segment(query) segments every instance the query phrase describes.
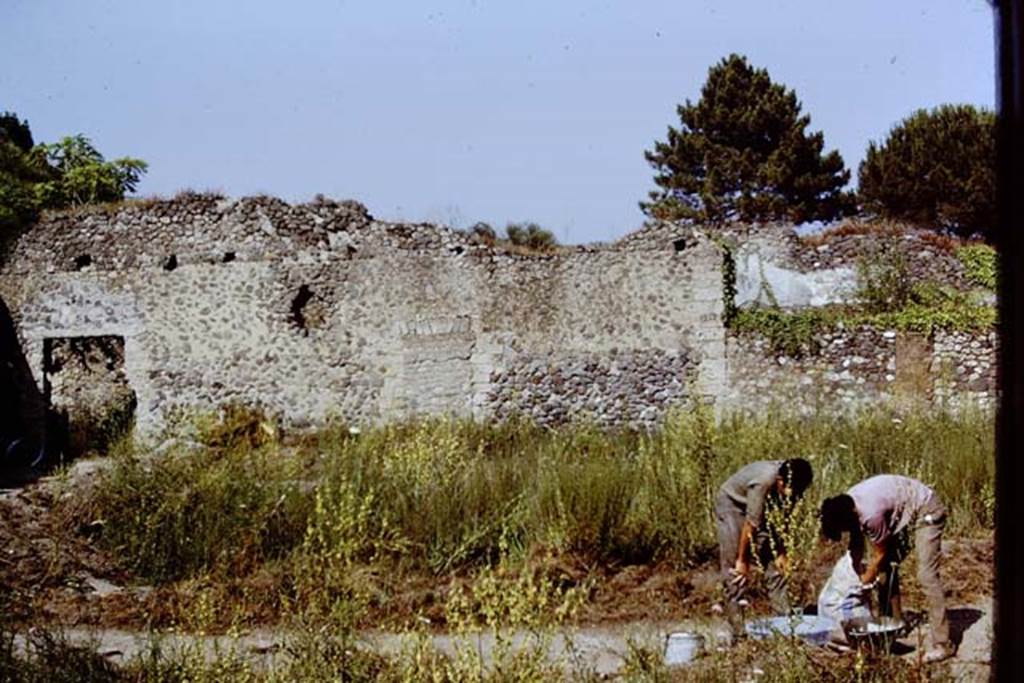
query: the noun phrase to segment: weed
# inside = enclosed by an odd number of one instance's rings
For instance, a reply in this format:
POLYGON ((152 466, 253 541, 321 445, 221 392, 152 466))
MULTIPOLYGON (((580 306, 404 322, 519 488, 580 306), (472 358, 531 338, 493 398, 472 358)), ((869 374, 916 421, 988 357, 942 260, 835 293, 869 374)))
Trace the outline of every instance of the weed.
POLYGON ((964 268, 968 280, 973 284, 995 291, 997 286, 998 266, 998 254, 992 247, 984 244, 972 244, 957 249, 956 254, 964 268))
MULTIPOLYGON (((181 582, 184 597, 174 610, 177 623, 194 626, 188 611, 205 602, 218 629, 257 615, 272 621, 300 617, 315 625, 356 628, 369 613, 388 613, 396 587, 413 575, 432 582, 477 577, 501 567, 507 572, 536 558, 572 557, 577 566, 615 567, 666 562, 682 568, 703 562, 716 548, 711 511, 717 486, 742 465, 755 460, 806 457, 815 469, 815 480, 785 528, 794 601, 807 601, 813 594, 812 562, 817 536, 814 513, 822 500, 873 474, 898 471, 933 485, 950 510, 949 534, 993 528, 993 423, 988 413, 891 412, 882 410, 801 418, 774 409, 757 416, 728 414, 715 421, 706 407, 672 413, 660 430, 651 432, 603 432, 587 425, 545 431, 522 423, 490 425, 444 420, 369 429, 355 436, 342 429, 326 430, 286 449, 276 442, 255 446, 247 438, 236 444, 160 455, 125 450, 79 501, 73 495, 61 502, 71 528, 90 526, 99 544, 120 554, 137 576, 159 583, 181 582)), ((579 583, 579 577, 566 581, 552 578, 563 588, 579 583)))

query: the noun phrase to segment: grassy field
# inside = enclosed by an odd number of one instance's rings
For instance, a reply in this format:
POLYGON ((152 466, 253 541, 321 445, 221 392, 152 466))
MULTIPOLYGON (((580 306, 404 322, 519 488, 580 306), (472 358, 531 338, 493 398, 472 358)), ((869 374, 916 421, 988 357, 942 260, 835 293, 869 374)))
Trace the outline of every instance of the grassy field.
MULTIPOLYGON (((993 528, 993 422, 986 414, 899 414, 871 410, 851 416, 790 417, 780 411, 715 420, 708 410, 698 408, 672 415, 658 432, 604 431, 584 424, 551 431, 523 423, 484 425, 466 421, 434 420, 355 431, 340 425, 309 435, 286 438, 258 413, 236 409, 217 420, 205 419, 155 452, 122 444, 112 452, 113 464, 90 487, 71 489, 55 509, 67 528, 83 530, 140 583, 178 587, 178 601, 169 607, 175 628, 197 633, 271 622, 295 631, 301 657, 274 671, 258 671, 226 654, 213 664, 195 653, 163 653, 110 673, 118 680, 549 680, 553 670, 535 651, 508 648, 503 679, 471 653, 448 659, 424 649, 386 660, 350 646, 345 639, 389 611, 404 582, 429 584, 425 603, 404 607, 410 617, 431 601, 434 626, 465 634, 514 628, 540 634, 573 621, 586 606, 603 569, 665 564, 681 571, 708 565, 715 551, 711 509, 717 485, 742 464, 759 459, 805 456, 815 468, 815 481, 789 528, 795 600, 814 602, 822 547, 815 524, 819 501, 874 473, 905 473, 932 484, 950 508, 949 536, 970 536, 993 528), (341 641, 306 636, 328 628, 341 641), (299 661, 314 668, 305 674, 293 670, 299 661), (555 571, 570 560, 579 572, 555 571)), ((917 680, 910 667, 897 660, 852 658, 827 661, 799 646, 789 656, 753 644, 716 664, 720 668, 771 660, 778 673, 759 680, 917 680)), ((628 680, 671 680, 651 653, 638 646, 627 664, 628 680)), ((722 680, 696 668, 682 680, 722 680)), ((59 640, 37 643, 39 651, 62 646, 59 640)))

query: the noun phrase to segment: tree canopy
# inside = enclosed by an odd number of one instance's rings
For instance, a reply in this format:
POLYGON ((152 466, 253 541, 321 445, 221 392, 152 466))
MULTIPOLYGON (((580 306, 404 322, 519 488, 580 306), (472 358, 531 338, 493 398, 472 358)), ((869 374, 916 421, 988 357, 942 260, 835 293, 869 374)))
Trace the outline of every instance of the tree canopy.
POLYGON ((51 179, 53 172, 46 162, 44 153, 34 147, 32 137, 27 123, 20 120, 12 113, 6 112, 0 116, 0 233, 5 235, 14 229, 32 222, 37 215, 39 204, 35 190, 35 184, 51 179))
POLYGON ((823 153, 824 141, 822 132, 806 133, 811 117, 801 113, 802 107, 794 92, 772 81, 766 69, 753 68, 743 56, 733 54, 710 68, 698 102, 677 106, 681 127, 669 127, 666 141, 656 142, 653 150, 645 152, 645 158, 656 171, 654 180, 659 189, 649 192, 650 201, 641 202, 641 208, 651 217, 670 220, 686 219, 705 222, 788 220, 795 222, 833 219, 853 208, 852 195, 842 189, 851 176, 838 152, 823 153))
POLYGON ((56 172, 54 179, 36 186, 38 195, 43 208, 58 208, 90 203, 120 201, 126 193, 134 191, 147 168, 147 164, 142 160, 126 157, 107 162, 86 136, 76 135, 62 138, 58 143, 40 145, 48 163, 56 172))
POLYGON ((88 203, 116 201, 123 199, 126 193, 134 191, 147 166, 144 161, 128 157, 107 161, 85 136, 77 135, 64 138, 54 144, 35 144, 27 121, 22 121, 15 113, 5 112, 0 115, 0 236, 9 236, 14 231, 32 223, 41 209, 69 207, 88 203))
POLYGON ((27 153, 34 145, 32 135, 29 127, 27 121, 22 121, 13 112, 3 112, 0 116, 0 142, 9 142, 22 151, 27 153))
POLYGON ((967 105, 946 104, 931 110, 918 110, 895 126, 882 144, 870 143, 864 160, 859 167, 859 192, 863 210, 868 212, 966 236, 977 233, 990 237, 995 224, 995 116, 992 112, 967 105))

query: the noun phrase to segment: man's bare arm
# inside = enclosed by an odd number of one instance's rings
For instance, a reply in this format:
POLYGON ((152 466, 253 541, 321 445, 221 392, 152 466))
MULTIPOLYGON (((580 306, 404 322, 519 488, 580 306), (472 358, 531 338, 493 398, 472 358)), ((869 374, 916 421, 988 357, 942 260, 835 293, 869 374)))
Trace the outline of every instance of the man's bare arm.
POLYGON ((876 543, 872 540, 872 545, 874 553, 864 573, 860 577, 862 583, 867 584, 872 583, 878 576, 883 565, 888 557, 888 553, 890 542, 888 538, 876 543))
POLYGON ((735 565, 735 570, 737 574, 746 576, 749 572, 749 564, 748 557, 754 532, 754 527, 749 520, 744 520, 741 530, 738 545, 737 557, 735 565))

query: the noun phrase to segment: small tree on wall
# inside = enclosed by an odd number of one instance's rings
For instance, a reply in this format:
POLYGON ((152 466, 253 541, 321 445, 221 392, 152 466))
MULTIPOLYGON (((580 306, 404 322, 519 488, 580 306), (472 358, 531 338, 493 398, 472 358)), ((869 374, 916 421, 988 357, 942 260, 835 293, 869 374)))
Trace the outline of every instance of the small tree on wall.
POLYGON ((37 193, 43 206, 51 209, 90 203, 120 201, 126 194, 135 190, 148 165, 143 160, 127 157, 107 161, 85 136, 77 135, 62 138, 59 142, 40 146, 49 164, 58 174, 54 180, 40 184, 37 188, 37 193))
POLYGON ((646 214, 654 218, 670 220, 688 219, 706 222, 786 220, 797 222, 834 219, 853 207, 852 196, 842 189, 851 176, 838 152, 823 153, 824 141, 822 133, 806 133, 811 118, 801 113, 801 105, 793 91, 771 81, 767 70, 753 68, 743 56, 733 54, 710 68, 698 102, 677 106, 681 128, 669 127, 667 137, 644 155, 656 172, 654 179, 658 189, 649 193, 650 201, 639 203, 646 214))

